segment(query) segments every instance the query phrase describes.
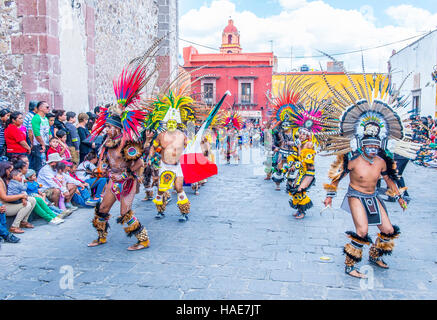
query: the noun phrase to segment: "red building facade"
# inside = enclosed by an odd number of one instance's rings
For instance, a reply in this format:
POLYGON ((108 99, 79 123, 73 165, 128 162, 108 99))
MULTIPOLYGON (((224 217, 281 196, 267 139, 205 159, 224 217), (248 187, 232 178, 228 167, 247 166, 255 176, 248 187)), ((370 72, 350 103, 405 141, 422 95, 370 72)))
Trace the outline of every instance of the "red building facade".
POLYGON ((267 111, 269 107, 269 103, 266 94, 269 95, 271 91, 272 81, 272 75, 277 62, 272 52, 262 53, 243 53, 240 44, 240 35, 232 20, 228 20, 228 25, 224 30, 222 36, 222 44, 220 48, 220 53, 214 54, 199 54, 197 50, 193 46, 183 48, 184 67, 187 72, 192 72, 192 78, 193 82, 197 77, 203 76, 199 84, 193 87, 193 92, 197 99, 201 99, 206 103, 213 106, 224 94, 228 90, 231 92, 232 96, 226 99, 226 104, 223 108, 238 110, 243 118, 258 121, 265 121, 267 118, 267 111))

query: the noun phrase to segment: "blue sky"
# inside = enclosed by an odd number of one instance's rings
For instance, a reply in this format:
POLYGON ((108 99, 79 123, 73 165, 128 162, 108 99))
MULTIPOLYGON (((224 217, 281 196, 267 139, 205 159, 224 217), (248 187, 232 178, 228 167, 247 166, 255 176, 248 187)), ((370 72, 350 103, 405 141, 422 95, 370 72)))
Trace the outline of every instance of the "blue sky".
MULTIPOLYGON (((222 29, 226 26, 228 18, 232 17, 241 37, 240 42, 245 52, 270 52, 272 39, 274 55, 279 57, 278 71, 289 71, 303 64, 307 64, 316 70, 327 63, 321 59, 312 57, 319 54, 317 49, 332 54, 348 52, 371 48, 365 51, 366 64, 371 71, 386 72, 387 63, 393 50, 399 50, 418 39, 427 32, 437 29, 437 0, 300 0, 179 0, 179 37, 214 49, 196 46, 200 53, 217 52, 220 45, 222 29), (292 62, 286 57, 290 56, 291 48, 295 58, 292 62)), ((347 69, 360 69, 362 55, 358 52, 345 55, 339 55, 338 60, 344 61, 347 69)), ((182 54, 182 48, 191 44, 181 40, 178 45, 182 54)))
MULTIPOLYGON (((358 9, 364 6, 371 6, 379 25, 389 25, 395 22, 384 11, 391 6, 406 4, 412 5, 415 7, 422 8, 434 13, 437 13, 437 0, 325 0, 324 2, 336 8, 345 9, 345 10, 358 9)), ((230 0, 237 5, 239 11, 248 10, 260 17, 266 17, 279 14, 281 11, 281 7, 278 2, 278 0, 230 0)), ((198 8, 205 4, 210 5, 213 0, 180 0, 179 5, 180 15, 186 14, 189 10, 198 8)))

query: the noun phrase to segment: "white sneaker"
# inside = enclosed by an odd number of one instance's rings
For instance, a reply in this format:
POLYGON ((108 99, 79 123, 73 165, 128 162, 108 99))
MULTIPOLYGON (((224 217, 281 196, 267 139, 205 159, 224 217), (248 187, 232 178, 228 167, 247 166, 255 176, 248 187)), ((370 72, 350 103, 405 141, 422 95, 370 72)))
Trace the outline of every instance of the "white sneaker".
POLYGON ((65 203, 66 208, 72 211, 75 211, 79 209, 78 207, 74 206, 70 203, 66 204, 65 203))
POLYGON ((61 219, 60 219, 57 217, 54 218, 48 223, 52 224, 57 225, 63 222, 65 221, 61 219))
POLYGON ((70 216, 73 211, 71 209, 67 209, 63 211, 58 215, 58 218, 62 219, 67 217, 70 216))

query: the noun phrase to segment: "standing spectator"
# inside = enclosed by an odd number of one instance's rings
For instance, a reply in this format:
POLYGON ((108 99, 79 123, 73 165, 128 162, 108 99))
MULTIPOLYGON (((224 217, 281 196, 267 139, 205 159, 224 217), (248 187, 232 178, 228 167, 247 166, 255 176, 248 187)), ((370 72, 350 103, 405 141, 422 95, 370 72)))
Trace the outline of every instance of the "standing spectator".
POLYGON ((33 145, 34 136, 33 134, 31 121, 33 117, 35 114, 35 110, 38 103, 38 101, 32 100, 31 100, 28 107, 29 111, 24 118, 23 122, 23 126, 26 128, 27 136, 27 142, 29 146, 33 145))
POLYGON ((55 115, 52 113, 48 113, 46 116, 49 122, 50 130, 50 138, 53 137, 55 137, 54 131, 54 127, 55 115))
POLYGON ((67 144, 69 148, 71 154, 71 158, 72 162, 78 164, 79 162, 79 137, 77 129, 75 124, 76 122, 76 113, 72 112, 67 112, 66 114, 67 118, 66 127, 69 133, 67 137, 67 144), (69 136, 70 140, 68 140, 69 136))
POLYGON ((89 119, 88 115, 85 113, 80 113, 78 116, 78 123, 79 121, 78 127, 77 127, 80 140, 80 148, 79 146, 80 154, 80 162, 83 162, 85 156, 95 148, 95 143, 90 142, 88 138, 90 134, 89 130, 86 126, 89 119))
POLYGON ((8 121, 10 114, 10 113, 9 109, 2 109, 0 112, 0 156, 4 156, 6 153, 6 147, 4 133, 6 122, 8 121))
POLYGON ((94 125, 96 119, 96 115, 94 113, 90 112, 86 112, 86 113, 88 116, 88 120, 86 124, 87 129, 90 131, 91 131, 94 125))
POLYGON ((36 203, 35 199, 32 197, 28 197, 27 194, 7 195, 7 187, 6 187, 9 183, 9 176, 13 168, 12 163, 5 161, 0 163, 0 199, 5 207, 6 208, 5 212, 6 216, 16 216, 9 231, 13 233, 21 233, 25 232, 20 228, 32 228, 33 226, 27 221, 36 203), (25 205, 22 201, 23 199, 27 200, 25 205), (20 203, 15 203, 17 201, 20 203))
POLYGON ((101 110, 101 107, 100 106, 96 106, 93 111, 95 112, 93 113, 97 116, 95 117, 98 118, 100 114, 101 110))
POLYGON ((13 161, 12 159, 16 159, 20 155, 26 155, 31 153, 31 148, 26 141, 26 135, 23 131, 19 129, 23 123, 23 116, 20 112, 16 111, 11 114, 4 133, 7 148, 6 153, 7 157, 13 161))
POLYGON ((65 110, 53 110, 53 114, 55 115, 54 126, 54 135, 55 137, 58 130, 62 130, 66 132, 68 136, 68 130, 66 127, 65 122, 67 118, 65 110))
POLYGON ((49 105, 44 101, 40 101, 37 105, 36 109, 36 113, 32 119, 32 129, 34 136, 34 148, 32 148, 30 167, 38 173, 43 165, 43 160, 45 160, 45 154, 47 150, 49 143, 50 133, 50 129, 49 122, 46 116, 49 112, 49 105))

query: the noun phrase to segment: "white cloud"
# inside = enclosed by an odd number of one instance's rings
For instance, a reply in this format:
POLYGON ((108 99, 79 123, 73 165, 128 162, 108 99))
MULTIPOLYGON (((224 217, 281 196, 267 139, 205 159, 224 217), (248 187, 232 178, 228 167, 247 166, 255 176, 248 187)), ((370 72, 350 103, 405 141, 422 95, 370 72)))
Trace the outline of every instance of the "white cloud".
MULTIPOLYGON (((257 16, 249 11, 239 11, 235 4, 229 0, 215 0, 209 6, 205 5, 197 9, 189 10, 180 20, 180 38, 189 40, 219 49, 221 42, 221 35, 230 15, 234 21, 234 24, 240 32, 241 37, 240 41, 244 52, 270 52, 270 44, 269 40, 273 40, 274 53, 279 57, 279 66, 278 71, 290 71, 290 51, 293 46, 293 56, 309 56, 318 55, 317 49, 330 53, 343 52, 376 46, 414 36, 424 30, 424 24, 419 23, 420 19, 429 19, 436 22, 435 16, 425 10, 407 6, 390 7, 386 13, 396 21, 397 25, 377 27, 372 7, 367 5, 355 10, 346 10, 333 7, 321 0, 308 2, 303 0, 278 0, 283 9, 280 14, 265 18, 257 16), (414 13, 419 14, 420 18, 415 20, 414 13), (413 9, 418 9, 412 14, 408 11, 413 9)), ((387 72, 387 62, 393 49, 399 50, 414 40, 402 43, 364 52, 366 71, 372 72, 376 71, 387 72)), ((339 56, 335 58, 339 60, 344 60, 346 68, 350 71, 361 71, 361 53, 339 56)), ((293 62, 293 69, 307 63, 311 68, 319 69, 319 61, 325 69, 327 58, 308 58, 302 59, 294 58, 293 62)), ((205 53, 215 51, 197 46, 198 52, 205 53)), ((189 45, 181 40, 180 49, 189 45)))
POLYGON ((296 9, 303 6, 307 4, 306 0, 279 0, 279 4, 280 4, 282 8, 290 10, 296 9))
POLYGON ((421 8, 417 8, 410 5, 401 5, 397 6, 390 6, 385 12, 401 26, 407 26, 412 27, 416 29, 425 31, 430 30, 437 28, 437 14, 432 14, 428 11, 421 8))

